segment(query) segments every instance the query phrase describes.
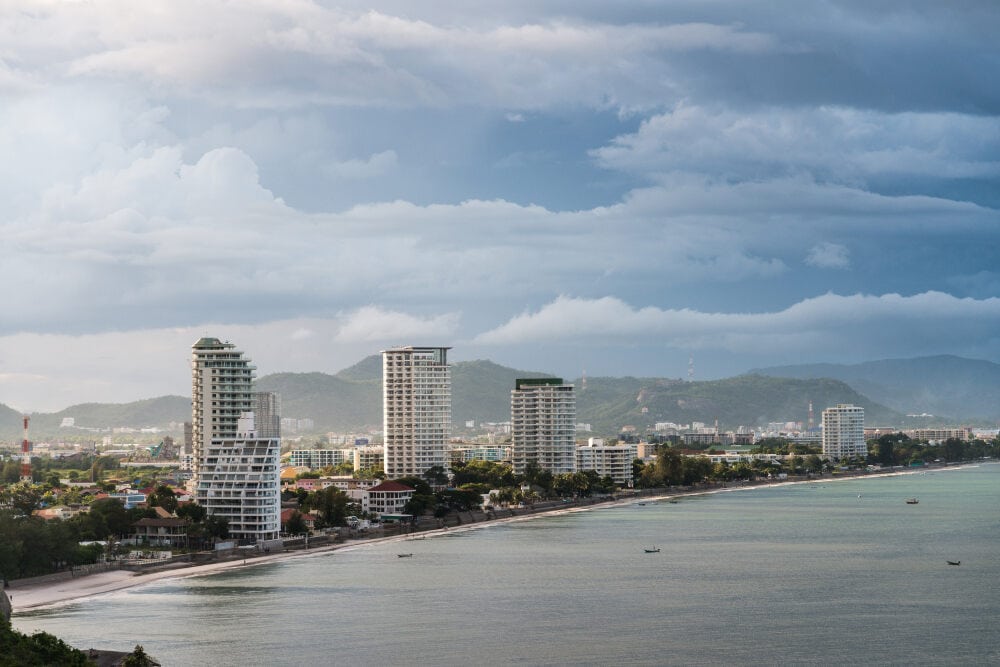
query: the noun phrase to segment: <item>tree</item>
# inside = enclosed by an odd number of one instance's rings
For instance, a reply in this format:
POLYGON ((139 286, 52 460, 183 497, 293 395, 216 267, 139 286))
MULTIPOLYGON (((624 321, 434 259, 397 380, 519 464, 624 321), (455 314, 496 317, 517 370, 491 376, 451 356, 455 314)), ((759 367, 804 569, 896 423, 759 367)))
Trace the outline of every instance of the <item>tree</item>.
POLYGON ((131 527, 132 520, 122 502, 113 498, 97 499, 91 503, 89 514, 93 517, 100 519, 106 531, 103 535, 97 534, 93 539, 104 539, 109 535, 121 536, 127 534, 131 527))
POLYGON ((165 510, 172 513, 176 511, 178 503, 175 494, 168 486, 161 484, 153 492, 148 499, 149 506, 157 506, 161 507, 165 510))
POLYGON ((34 510, 38 508, 42 495, 41 490, 33 485, 25 482, 13 485, 9 491, 9 502, 12 508, 21 515, 30 516, 34 510))
POLYGON ((657 471, 663 484, 668 485, 679 485, 683 483, 683 467, 681 455, 674 449, 667 447, 660 447, 657 453, 657 471))
POLYGON ((333 486, 315 492, 310 496, 309 503, 311 507, 319 512, 325 526, 341 526, 345 524, 349 499, 347 494, 333 486))
POLYGON ((185 518, 194 523, 199 523, 203 521, 206 515, 206 511, 204 507, 193 502, 189 502, 177 507, 176 514, 179 518, 185 518))
POLYGON ((120 664, 123 667, 156 667, 159 663, 155 662, 144 650, 142 646, 137 644, 133 652, 123 658, 120 664))
POLYGON ((448 484, 448 476, 446 470, 441 466, 432 466, 425 471, 422 476, 428 483, 434 486, 444 486, 448 484))
POLYGON ((217 539, 226 539, 229 535, 228 520, 221 516, 214 515, 207 516, 204 522, 206 532, 208 536, 217 539))
POLYGON ((294 535, 307 533, 308 529, 306 523, 302 514, 296 510, 292 512, 287 522, 285 529, 288 534, 294 535))

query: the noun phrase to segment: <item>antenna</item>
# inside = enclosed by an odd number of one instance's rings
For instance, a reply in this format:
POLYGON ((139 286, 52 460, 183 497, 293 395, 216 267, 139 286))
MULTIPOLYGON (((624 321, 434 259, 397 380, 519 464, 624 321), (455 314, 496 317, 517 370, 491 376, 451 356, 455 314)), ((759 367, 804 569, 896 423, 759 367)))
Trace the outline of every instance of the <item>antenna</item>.
POLYGON ((694 379, 694 365, 693 354, 689 356, 688 371, 688 381, 693 383, 694 379))
POLYGON ((22 454, 22 459, 20 481, 30 483, 33 481, 31 468, 30 449, 30 444, 28 438, 28 434, 29 416, 23 415, 23 431, 22 454))
POLYGON ((581 393, 586 390, 587 386, 586 370, 584 368, 582 372, 581 387, 581 393))
POLYGON ((811 399, 808 404, 808 429, 812 429, 814 426, 814 417, 813 404, 811 399))

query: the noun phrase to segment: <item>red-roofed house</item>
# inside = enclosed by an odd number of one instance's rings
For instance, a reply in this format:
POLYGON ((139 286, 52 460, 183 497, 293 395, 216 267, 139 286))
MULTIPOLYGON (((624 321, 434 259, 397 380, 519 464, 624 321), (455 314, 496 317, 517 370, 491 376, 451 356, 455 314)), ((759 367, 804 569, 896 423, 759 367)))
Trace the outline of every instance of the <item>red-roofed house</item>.
POLYGON ((386 481, 368 490, 368 511, 379 515, 384 514, 402 514, 404 507, 414 494, 414 489, 398 482, 392 481, 386 481))
POLYGON ((280 517, 281 531, 286 532, 287 523, 295 512, 299 512, 307 528, 311 531, 314 529, 315 521, 317 517, 311 513, 301 512, 295 508, 286 508, 281 511, 280 517))

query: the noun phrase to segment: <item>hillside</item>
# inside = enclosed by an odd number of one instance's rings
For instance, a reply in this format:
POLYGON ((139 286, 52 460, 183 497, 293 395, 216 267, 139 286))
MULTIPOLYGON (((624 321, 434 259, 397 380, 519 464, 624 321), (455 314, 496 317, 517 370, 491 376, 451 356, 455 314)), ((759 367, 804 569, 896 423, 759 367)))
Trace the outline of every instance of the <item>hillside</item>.
POLYGON ((831 378, 843 381, 872 399, 905 414, 927 413, 944 418, 963 420, 996 421, 1000 417, 1000 365, 987 361, 944 355, 911 359, 883 360, 852 365, 818 364, 774 367, 753 371, 762 375, 791 378, 831 378))
POLYGON ((799 421, 806 425, 808 418, 808 402, 812 400, 817 424, 822 408, 840 403, 851 403, 865 408, 867 424, 901 424, 903 416, 863 396, 844 383, 833 380, 802 380, 771 378, 757 375, 745 375, 717 381, 687 382, 680 380, 621 378, 588 378, 588 388, 579 394, 578 405, 579 421, 591 423, 595 432, 612 434, 619 425, 630 424, 642 430, 659 422, 686 424, 696 421, 712 424, 718 419, 720 428, 726 430, 744 426, 751 427, 772 422, 799 421))
MULTIPOLYGON (((144 428, 157 427, 165 430, 171 423, 181 423, 191 419, 191 401, 189 397, 173 396, 164 396, 122 404, 102 403, 88 403, 71 406, 55 413, 31 413, 30 439, 34 441, 42 439, 83 437, 98 438, 103 435, 87 429, 100 431, 116 427, 144 428), (59 428, 64 418, 74 418, 76 428, 59 428)), ((22 432, 21 414, 4 405, 0 405, 0 439, 8 442, 20 440, 22 432)))
MULTIPOLYGON (((867 424, 903 427, 928 424, 928 420, 907 419, 904 413, 963 414, 996 418, 1000 397, 1000 366, 950 357, 939 357, 919 360, 875 362, 856 366, 817 365, 776 368, 723 380, 696 382, 662 378, 606 377, 588 378, 585 390, 577 379, 578 422, 591 423, 594 435, 613 436, 626 423, 641 430, 663 421, 685 424, 696 421, 712 424, 717 418, 722 429, 789 421, 807 422, 809 400, 813 403, 816 423, 823 408, 840 403, 853 403, 865 407, 867 424)), ((375 354, 334 375, 319 373, 276 373, 258 378, 257 389, 281 394, 283 417, 313 419, 316 433, 377 429, 381 426, 381 359, 375 354)), ((167 396, 124 404, 79 404, 53 414, 32 414, 31 440, 89 436, 83 428, 105 429, 113 427, 165 427, 190 419, 190 401, 187 397, 167 396), (64 417, 74 417, 77 429, 58 428, 64 417)), ((509 420, 510 392, 517 377, 546 377, 543 373, 511 369, 483 359, 452 364, 452 415, 455 434, 463 433, 465 422, 501 422, 509 420)), ((21 436, 21 414, 0 404, 0 438, 14 444, 21 436)))

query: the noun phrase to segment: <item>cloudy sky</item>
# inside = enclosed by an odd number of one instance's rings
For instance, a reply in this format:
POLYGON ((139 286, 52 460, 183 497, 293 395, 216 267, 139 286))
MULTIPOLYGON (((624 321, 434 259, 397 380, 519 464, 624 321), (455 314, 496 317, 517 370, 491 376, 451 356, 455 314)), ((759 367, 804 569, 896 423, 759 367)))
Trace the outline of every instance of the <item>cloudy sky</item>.
POLYGON ((859 361, 948 353, 1000 362, 1000 8, 994 0, 880 2, 845 0, 768 2, 529 0, 496 2, 112 1, 5 0, 0 6, 0 206, 3 315, 0 319, 0 401, 18 409, 51 411, 84 401, 119 401, 190 392, 188 349, 203 334, 232 340, 255 360, 260 372, 339 370, 389 345, 452 345, 454 360, 486 358, 514 367, 560 374, 686 376, 693 356, 696 379, 718 378, 770 364, 859 361))

